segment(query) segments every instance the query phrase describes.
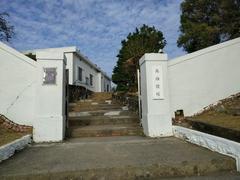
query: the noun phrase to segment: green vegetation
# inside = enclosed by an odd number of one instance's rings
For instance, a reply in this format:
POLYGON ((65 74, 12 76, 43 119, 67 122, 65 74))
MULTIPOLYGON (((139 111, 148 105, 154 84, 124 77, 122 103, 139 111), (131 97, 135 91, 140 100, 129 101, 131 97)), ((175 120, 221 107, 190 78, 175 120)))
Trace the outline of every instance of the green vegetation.
POLYGON ((11 25, 10 24, 6 19, 6 17, 10 16, 7 14, 9 13, 7 13, 3 12, 5 13, 0 13, 0 40, 4 41, 8 41, 13 37, 14 33, 14 27, 11 25))
POLYGON ((26 56, 36 61, 36 55, 32 54, 33 53, 29 53, 24 55, 26 55, 26 56))
POLYGON ((132 91, 132 92, 136 91, 137 87, 137 69, 139 66, 138 62, 141 57, 146 53, 155 53, 164 48, 166 44, 166 41, 164 37, 162 32, 158 30, 154 27, 150 27, 146 25, 141 26, 143 27, 137 28, 136 28, 135 32, 131 33, 129 33, 126 39, 121 42, 122 46, 117 56, 118 58, 117 64, 114 68, 112 78, 113 82, 117 84, 117 91, 132 91))
POLYGON ((185 0, 181 5, 181 9, 182 13, 181 18, 181 24, 180 29, 181 33, 177 42, 179 47, 183 47, 185 51, 189 53, 217 44, 221 42, 236 38, 240 36, 240 0, 185 0))

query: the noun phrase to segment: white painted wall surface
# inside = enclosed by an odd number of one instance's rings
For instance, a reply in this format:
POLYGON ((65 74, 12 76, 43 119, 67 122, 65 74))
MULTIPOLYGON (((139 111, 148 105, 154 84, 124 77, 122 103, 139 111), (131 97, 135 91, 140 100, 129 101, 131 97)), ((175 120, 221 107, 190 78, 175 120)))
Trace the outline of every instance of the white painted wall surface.
POLYGON ((33 126, 33 138, 35 142, 52 141, 59 141, 63 140, 65 133, 65 69, 66 61, 63 53, 59 52, 55 53, 50 51, 48 52, 41 52, 37 53, 38 62, 37 62, 27 57, 21 53, 0 42, 0 114, 4 115, 16 123, 24 125, 29 125, 33 126), (57 68, 57 83, 54 85, 43 85, 43 67, 52 67, 57 68))
POLYGON ((101 92, 101 72, 98 72, 96 76, 96 82, 97 80, 96 85, 96 92, 101 92))
POLYGON ((198 51, 172 60, 168 61, 168 70, 170 89, 171 111, 173 117, 175 111, 179 109, 184 109, 184 114, 188 116, 197 113, 205 107, 209 105, 236 93, 240 92, 240 38, 238 38, 233 40, 198 51))
POLYGON ((98 72, 92 67, 88 65, 85 61, 81 60, 80 59, 79 57, 74 54, 73 55, 73 73, 74 75, 73 80, 74 84, 83 86, 92 91, 96 92, 98 91, 98 87, 97 82, 98 84, 97 77, 98 72), (82 81, 79 81, 78 76, 78 67, 82 68, 82 81), (90 85, 90 75, 91 73, 93 76, 93 85, 90 85), (89 79, 89 85, 86 85, 86 77, 88 77, 89 79))
MULTIPOLYGON (((101 72, 100 72, 91 66, 74 53, 73 56, 73 80, 74 84, 83 86, 90 90, 94 92, 106 92, 107 90, 107 85, 109 86, 109 90, 111 90, 111 80, 110 80, 101 72), (79 81, 78 74, 78 67, 82 68, 83 71, 82 76, 82 81, 79 81), (93 75, 93 85, 90 85, 90 78, 90 74, 93 75), (88 77, 89 79, 89 83, 87 86, 86 83, 86 77, 88 77), (102 76, 102 81, 101 79, 102 76)), ((68 59, 67 60, 68 62, 68 59)))
POLYGON ((102 79, 101 84, 102 88, 102 92, 107 92, 111 91, 111 80, 109 80, 103 73, 102 75, 102 79), (109 89, 107 91, 107 87, 108 85, 109 89))
POLYGON ((168 82, 167 71, 167 55, 158 53, 146 53, 139 61, 140 67, 141 85, 141 89, 142 111, 142 123, 145 135, 152 137, 157 137, 172 136, 172 122, 170 113, 169 96, 168 82), (158 78, 159 76, 158 83, 160 88, 157 91, 161 94, 156 97, 156 85, 154 82, 155 78, 155 69, 157 66, 158 78))
POLYGON ((37 52, 38 69, 37 70, 37 79, 36 104, 36 118, 33 124, 33 138, 35 142, 54 141, 62 141, 65 136, 65 122, 66 118, 65 113, 65 73, 66 65, 65 58, 63 53, 43 52, 37 52), (57 71, 56 84, 48 84, 50 85, 43 84, 44 71, 42 70, 45 68, 56 68, 57 71))
POLYGON ((25 56, 21 53, 10 47, 0 42, 0 114, 4 115, 16 123, 26 125, 31 125, 35 117, 35 97, 36 75, 37 63, 33 60, 25 56))
POLYGON ((70 70, 69 71, 69 84, 74 84, 75 78, 73 77, 77 76, 74 74, 77 73, 73 71, 74 67, 73 57, 73 53, 71 52, 67 53, 64 53, 67 60, 66 63, 66 69, 70 70))

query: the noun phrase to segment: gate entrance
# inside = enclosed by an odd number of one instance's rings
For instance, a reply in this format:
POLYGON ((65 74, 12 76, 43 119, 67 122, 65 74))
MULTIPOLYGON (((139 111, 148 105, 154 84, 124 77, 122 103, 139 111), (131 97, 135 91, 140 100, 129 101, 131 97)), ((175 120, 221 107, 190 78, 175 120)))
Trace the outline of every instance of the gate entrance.
POLYGON ((69 124, 68 120, 69 106, 69 71, 67 68, 65 71, 65 119, 66 117, 65 124, 65 135, 66 137, 66 132, 68 132, 69 124))
POLYGON ((138 113, 141 125, 142 125, 142 107, 141 92, 141 80, 140 71, 141 70, 137 69, 137 81, 138 87, 137 85, 138 91, 138 113))

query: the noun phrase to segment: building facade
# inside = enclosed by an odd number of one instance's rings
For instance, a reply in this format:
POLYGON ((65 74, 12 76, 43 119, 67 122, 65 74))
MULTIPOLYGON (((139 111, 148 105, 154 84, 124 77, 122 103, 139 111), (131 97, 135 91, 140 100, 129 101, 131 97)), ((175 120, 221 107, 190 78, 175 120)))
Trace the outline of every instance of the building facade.
POLYGON ((38 49, 26 51, 22 52, 25 54, 29 54, 36 55, 37 52, 46 52, 61 53, 63 52, 65 56, 67 64, 66 67, 68 71, 69 83, 71 85, 81 86, 86 88, 91 91, 96 92, 110 92, 111 90, 111 78, 95 64, 90 61, 87 57, 80 53, 80 51, 74 46, 70 47, 53 48, 43 49, 38 49))

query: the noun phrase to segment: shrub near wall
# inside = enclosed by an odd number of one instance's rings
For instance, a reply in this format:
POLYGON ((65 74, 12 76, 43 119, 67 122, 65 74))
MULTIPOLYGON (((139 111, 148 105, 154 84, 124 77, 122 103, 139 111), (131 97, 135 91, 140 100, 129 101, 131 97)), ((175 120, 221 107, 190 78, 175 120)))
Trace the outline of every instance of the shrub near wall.
POLYGON ((68 90, 69 96, 68 94, 69 98, 69 102, 72 102, 77 101, 81 99, 85 99, 89 97, 92 93, 93 92, 89 90, 84 87, 80 86, 72 85, 68 85, 68 90))
POLYGON ((112 96, 114 100, 122 104, 123 105, 127 105, 129 109, 137 113, 139 112, 138 100, 138 96, 136 94, 132 93, 133 94, 122 92, 114 92, 112 96))

